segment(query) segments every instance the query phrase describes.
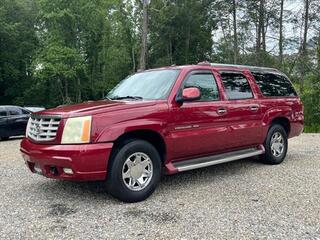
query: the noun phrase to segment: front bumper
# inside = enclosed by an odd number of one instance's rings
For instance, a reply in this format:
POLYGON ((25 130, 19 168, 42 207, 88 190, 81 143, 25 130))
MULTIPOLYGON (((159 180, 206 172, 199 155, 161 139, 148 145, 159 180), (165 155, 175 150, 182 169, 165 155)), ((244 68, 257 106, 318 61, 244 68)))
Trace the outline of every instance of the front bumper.
POLYGON ((113 144, 109 143, 84 144, 72 145, 52 145, 36 144, 25 138, 22 140, 20 150, 25 161, 30 170, 35 173, 38 167, 41 169, 41 174, 50 178, 71 180, 78 181, 85 181, 104 180, 106 177, 106 171, 113 144), (72 169, 72 174, 65 173, 64 168, 72 169))

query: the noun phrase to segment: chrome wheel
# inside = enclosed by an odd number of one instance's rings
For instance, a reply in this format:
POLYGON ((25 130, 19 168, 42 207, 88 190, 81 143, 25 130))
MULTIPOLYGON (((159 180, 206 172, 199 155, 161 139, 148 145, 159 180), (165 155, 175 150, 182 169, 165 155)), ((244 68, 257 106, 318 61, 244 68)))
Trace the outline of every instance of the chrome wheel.
POLYGON ((284 150, 285 146, 285 142, 283 136, 280 132, 276 132, 272 135, 270 144, 271 146, 271 151, 274 157, 280 157, 282 154, 284 150))
POLYGON ((153 165, 151 160, 147 154, 140 152, 136 152, 129 156, 126 160, 123 166, 122 171, 122 177, 123 181, 125 184, 125 186, 131 190, 135 191, 139 191, 144 189, 150 182, 152 178, 153 174, 153 165))

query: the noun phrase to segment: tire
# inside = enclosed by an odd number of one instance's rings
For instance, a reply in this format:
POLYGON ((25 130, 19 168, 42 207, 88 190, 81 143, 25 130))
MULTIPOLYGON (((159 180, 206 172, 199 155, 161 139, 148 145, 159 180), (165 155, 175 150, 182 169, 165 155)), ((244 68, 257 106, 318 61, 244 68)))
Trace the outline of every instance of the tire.
POLYGON ((126 202, 138 202, 144 200, 150 196, 154 191, 161 178, 161 170, 162 168, 161 159, 158 152, 153 145, 148 142, 141 140, 132 140, 116 150, 110 160, 108 169, 106 182, 109 193, 120 200, 126 202))
POLYGON ((282 126, 278 124, 273 124, 270 128, 264 143, 265 150, 265 154, 260 157, 262 158, 260 158, 264 163, 273 165, 282 163, 286 156, 288 147, 288 141, 287 134, 285 130, 282 126))
POLYGON ((8 137, 1 137, 0 140, 2 141, 6 141, 10 138, 8 137))

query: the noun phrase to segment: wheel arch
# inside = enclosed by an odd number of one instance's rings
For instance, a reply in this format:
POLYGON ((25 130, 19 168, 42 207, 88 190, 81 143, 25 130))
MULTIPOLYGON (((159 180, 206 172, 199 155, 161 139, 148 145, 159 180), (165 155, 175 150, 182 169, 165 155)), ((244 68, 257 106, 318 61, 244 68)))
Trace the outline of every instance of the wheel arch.
POLYGON ((143 140, 148 142, 154 146, 158 152, 163 163, 165 162, 167 150, 166 144, 164 139, 161 134, 156 131, 148 129, 137 129, 139 130, 134 130, 126 132, 120 135, 114 142, 113 148, 112 150, 112 154, 115 154, 117 150, 129 142, 136 139, 143 140))
POLYGON ((280 117, 276 117, 272 119, 269 125, 269 128, 275 124, 279 124, 280 125, 285 129, 287 136, 289 136, 291 129, 291 127, 289 119, 285 117, 279 116, 280 117))

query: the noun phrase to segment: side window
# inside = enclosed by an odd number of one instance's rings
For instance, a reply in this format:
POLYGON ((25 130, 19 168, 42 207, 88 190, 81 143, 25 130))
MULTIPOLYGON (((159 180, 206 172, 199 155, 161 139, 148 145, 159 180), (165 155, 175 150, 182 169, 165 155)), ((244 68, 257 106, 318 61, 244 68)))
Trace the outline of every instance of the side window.
POLYGON ((22 113, 21 109, 14 107, 9 107, 7 108, 9 115, 13 116, 11 115, 21 115, 22 113))
POLYGON ((30 112, 24 109, 21 109, 23 115, 24 113, 25 115, 30 114, 30 112))
POLYGON ((253 98, 253 94, 250 86, 245 76, 240 73, 221 73, 221 76, 224 87, 229 100, 233 100, 246 99, 253 98))
POLYGON ((266 73, 252 72, 253 76, 254 76, 255 80, 261 91, 264 96, 272 96, 270 97, 277 96, 297 96, 297 95, 292 85, 288 79, 284 76, 270 73, 266 73))
POLYGON ((0 108, 0 117, 4 117, 7 116, 7 112, 6 109, 2 108, 0 108))
POLYGON ((189 76, 185 82, 184 83, 184 88, 195 87, 199 88, 201 95, 201 99, 198 101, 215 101, 219 100, 219 93, 217 85, 214 76, 209 72, 198 72, 189 76))

